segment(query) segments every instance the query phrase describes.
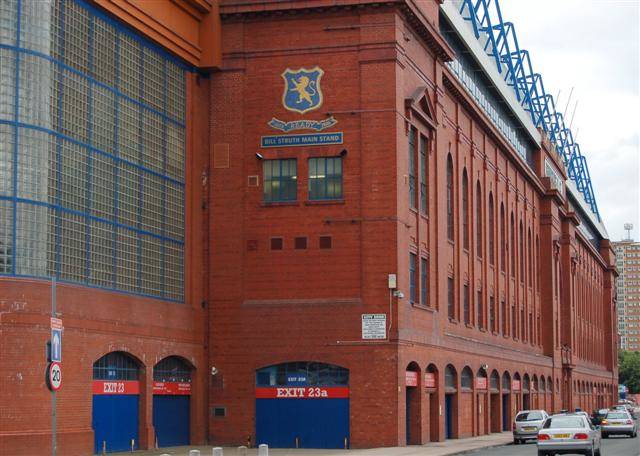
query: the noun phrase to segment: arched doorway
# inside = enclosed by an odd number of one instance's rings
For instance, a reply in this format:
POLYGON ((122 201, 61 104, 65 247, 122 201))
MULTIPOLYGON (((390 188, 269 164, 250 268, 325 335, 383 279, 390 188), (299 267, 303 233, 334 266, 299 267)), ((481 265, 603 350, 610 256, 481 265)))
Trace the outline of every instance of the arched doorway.
POLYGON ((540 378, 538 397, 541 398, 541 405, 539 405, 540 408, 545 410, 546 411, 548 406, 547 405, 547 396, 546 381, 544 376, 542 375, 540 378))
POLYGON ((445 421, 445 438, 448 439, 457 438, 458 433, 457 426, 457 420, 454 420, 458 413, 457 400, 457 373, 455 369, 452 365, 448 365, 445 369, 445 421))
POLYGON ((256 440, 258 445, 263 443, 275 448, 349 448, 349 370, 335 365, 309 361, 281 363, 256 370, 256 440))
POLYGON ((487 372, 481 367, 477 372, 475 378, 476 404, 477 404, 476 421, 476 435, 489 434, 489 413, 488 384, 487 372))
POLYGON ((171 356, 163 359, 154 366, 153 373, 153 421, 156 437, 156 443, 158 447, 189 445, 190 441, 190 405, 192 370, 191 366, 184 360, 176 356, 171 356))
POLYGON ((429 441, 434 442, 439 441, 440 406, 438 391, 438 372, 437 368, 434 364, 430 364, 425 371, 423 381, 426 395, 428 399, 429 421, 429 441))
POLYGON ((491 424, 490 428, 491 432, 496 433, 501 431, 501 413, 500 390, 500 378, 499 373, 494 369, 491 374, 489 383, 490 393, 490 420, 491 424))
POLYGON ((508 372, 504 372, 502 378, 502 397, 501 402, 502 414, 501 412, 502 420, 502 431, 506 431, 510 430, 511 414, 511 377, 508 372))
POLYGON ((521 403, 521 399, 522 383, 521 379, 520 374, 516 372, 513 377, 511 390, 514 398, 513 404, 512 417, 514 418, 516 413, 520 410, 522 410, 521 403))
POLYGON ((457 437, 462 438, 474 435, 474 423, 475 421, 473 411, 474 411, 473 396, 473 374, 471 369, 467 366, 462 369, 460 379, 460 391, 458 395, 458 414, 457 418, 458 426, 458 432, 457 437))
POLYGON ((531 410, 531 390, 530 379, 529 375, 525 373, 523 377, 522 388, 522 396, 523 400, 522 409, 525 410, 531 410))
POLYGON ((94 432, 94 453, 124 451, 138 449, 139 407, 140 384, 139 379, 139 363, 129 354, 122 352, 111 352, 96 361, 93 365, 93 378, 92 425, 94 432))
POLYGON ((534 374, 532 378, 531 387, 531 389, 530 393, 532 397, 532 408, 538 409, 542 408, 540 406, 540 402, 539 387, 538 378, 536 374, 534 374))
POLYGON ((421 405, 421 399, 422 397, 420 385, 420 369, 417 363, 412 362, 406 367, 405 376, 406 432, 406 445, 418 445, 422 444, 421 405))

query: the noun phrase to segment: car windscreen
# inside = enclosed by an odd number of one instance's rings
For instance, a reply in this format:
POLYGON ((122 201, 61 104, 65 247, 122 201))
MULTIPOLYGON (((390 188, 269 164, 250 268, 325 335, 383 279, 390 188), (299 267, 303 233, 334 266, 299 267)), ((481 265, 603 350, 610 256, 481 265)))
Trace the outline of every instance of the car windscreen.
POLYGON ((516 420, 517 422, 528 421, 539 421, 543 419, 543 416, 541 412, 525 412, 521 413, 516 416, 516 420))
POLYGON ((626 413, 620 412, 615 412, 611 413, 608 413, 606 417, 608 419, 627 419, 629 418, 626 413))
POLYGON ((543 426, 544 429, 555 428, 581 428, 585 427, 583 419, 581 417, 569 416, 561 416, 559 417, 552 417, 546 420, 543 426))

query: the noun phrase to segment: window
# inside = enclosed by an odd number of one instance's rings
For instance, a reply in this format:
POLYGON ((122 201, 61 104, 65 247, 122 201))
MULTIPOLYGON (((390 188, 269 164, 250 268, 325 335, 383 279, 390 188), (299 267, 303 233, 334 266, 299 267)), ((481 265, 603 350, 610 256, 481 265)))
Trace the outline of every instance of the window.
POLYGON ((462 185, 462 204, 463 238, 463 248, 469 249, 469 213, 468 182, 468 178, 466 168, 463 172, 462 185))
POLYGON ((283 238, 277 237, 279 238, 271 238, 270 242, 271 248, 271 250, 282 250, 283 248, 283 238))
POLYGON ((417 256, 413 253, 409 253, 409 265, 410 287, 410 302, 413 303, 417 302, 416 276, 417 256))
POLYGON ((515 221, 513 212, 511 212, 511 228, 510 235, 511 233, 510 242, 509 246, 511 255, 510 254, 511 262, 511 277, 515 278, 515 271, 516 267, 515 256, 516 251, 515 234, 515 221))
POLYGON ((428 173, 427 150, 427 139, 424 135, 420 135, 420 142, 419 146, 420 150, 420 209, 421 213, 426 214, 428 213, 428 173))
POLYGON ((453 184, 453 163, 451 155, 449 153, 447 160, 447 235, 449 240, 454 241, 454 198, 453 191, 454 193, 453 184))
POLYGON ((506 273, 506 224, 504 206, 505 205, 501 204, 500 213, 500 243, 501 271, 506 273))
POLYGON ((506 301, 503 299, 501 301, 501 311, 502 317, 501 321, 502 325, 502 334, 506 336, 508 334, 507 329, 507 323, 508 319, 506 301))
POLYGON ((471 370, 469 367, 465 367, 462 372, 461 375, 461 388, 467 390, 468 390, 472 389, 473 383, 473 379, 471 370))
POLYGON ((484 329, 484 308, 482 298, 482 290, 478 290, 477 293, 476 301, 477 311, 477 324, 480 329, 484 329))
POLYGON ((522 221, 520 221, 519 228, 519 244, 520 266, 519 277, 521 283, 524 283, 525 277, 525 270, 524 266, 525 264, 524 257, 525 259, 524 244, 524 234, 522 221))
POLYGON ((517 315, 516 311, 515 306, 513 303, 511 306, 511 325, 510 329, 511 335, 514 339, 517 338, 517 315))
POLYGON ((428 291, 427 287, 428 267, 428 260, 425 258, 421 258, 421 268, 420 270, 421 278, 420 282, 421 304, 427 306, 428 304, 428 291))
POLYGON ((520 337, 523 342, 527 340, 526 327, 526 320, 525 311, 522 307, 520 310, 520 337))
POLYGON ((319 239, 319 248, 322 249, 331 249, 332 247, 332 237, 330 236, 320 236, 319 239))
POLYGON ((334 200, 343 198, 343 176, 342 157, 326 157, 321 158, 309 158, 309 200, 334 200))
POLYGON ((466 324, 470 324, 470 313, 469 292, 469 285, 465 284, 463 288, 463 293, 464 291, 463 298, 464 320, 465 325, 466 324))
POLYGON ((454 289, 454 280, 451 276, 448 279, 448 315, 449 319, 455 319, 454 289))
POLYGON ((489 320, 490 318, 489 324, 491 331, 497 331, 495 317, 495 300, 494 296, 490 296, 489 301, 489 320))
POLYGON ((482 199, 480 182, 478 180, 476 188, 476 250, 477 256, 482 257, 483 240, 482 231, 482 199))
POLYGON ((415 170, 416 162, 415 157, 416 149, 415 145, 416 137, 416 129, 412 127, 409 132, 408 156, 409 192, 409 204, 411 208, 416 208, 416 181, 415 170))
POLYGON ((489 198, 489 243, 489 261, 492 266, 495 262, 495 248, 494 244, 495 239, 494 214, 494 207, 493 196, 490 191, 489 198))
POLYGON ((294 242, 294 248, 297 250, 302 250, 307 248, 307 237, 295 237, 294 242))
POLYGON ((274 202, 295 201, 297 198, 297 159, 283 159, 281 160, 263 160, 264 202, 274 202))
POLYGON ((528 283, 530 287, 533 287, 533 260, 532 241, 531 230, 529 227, 528 232, 527 246, 528 264, 528 283))

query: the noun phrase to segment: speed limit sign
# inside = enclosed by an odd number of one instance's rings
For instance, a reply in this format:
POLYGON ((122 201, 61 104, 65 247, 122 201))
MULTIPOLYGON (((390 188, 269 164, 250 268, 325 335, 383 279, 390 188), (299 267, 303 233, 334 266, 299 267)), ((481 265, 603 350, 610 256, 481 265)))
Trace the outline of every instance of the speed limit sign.
POLYGON ((57 362, 51 362, 47 370, 47 382, 48 386, 51 391, 58 391, 61 387, 62 383, 61 364, 57 362))

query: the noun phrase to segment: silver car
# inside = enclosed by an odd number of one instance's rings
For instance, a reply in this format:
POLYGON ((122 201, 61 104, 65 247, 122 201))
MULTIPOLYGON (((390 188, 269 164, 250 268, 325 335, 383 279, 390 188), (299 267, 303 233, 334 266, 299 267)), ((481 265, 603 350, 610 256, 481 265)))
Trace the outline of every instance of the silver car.
POLYGON ((538 432, 547 418, 548 418, 548 414, 543 410, 526 410, 520 412, 516 415, 512 430, 513 430, 513 434, 514 444, 518 444, 530 439, 537 439, 538 432))
POLYGON ((601 433, 603 438, 608 438, 609 435, 620 434, 628 435, 634 439, 637 435, 638 427, 637 423, 631 415, 625 410, 610 410, 601 422, 601 433))
POLYGON ((545 456, 561 454, 579 454, 591 456, 601 456, 601 440, 600 431, 586 418, 582 414, 568 413, 566 414, 553 415, 546 420, 538 434, 538 440, 537 444, 538 456, 545 456))

